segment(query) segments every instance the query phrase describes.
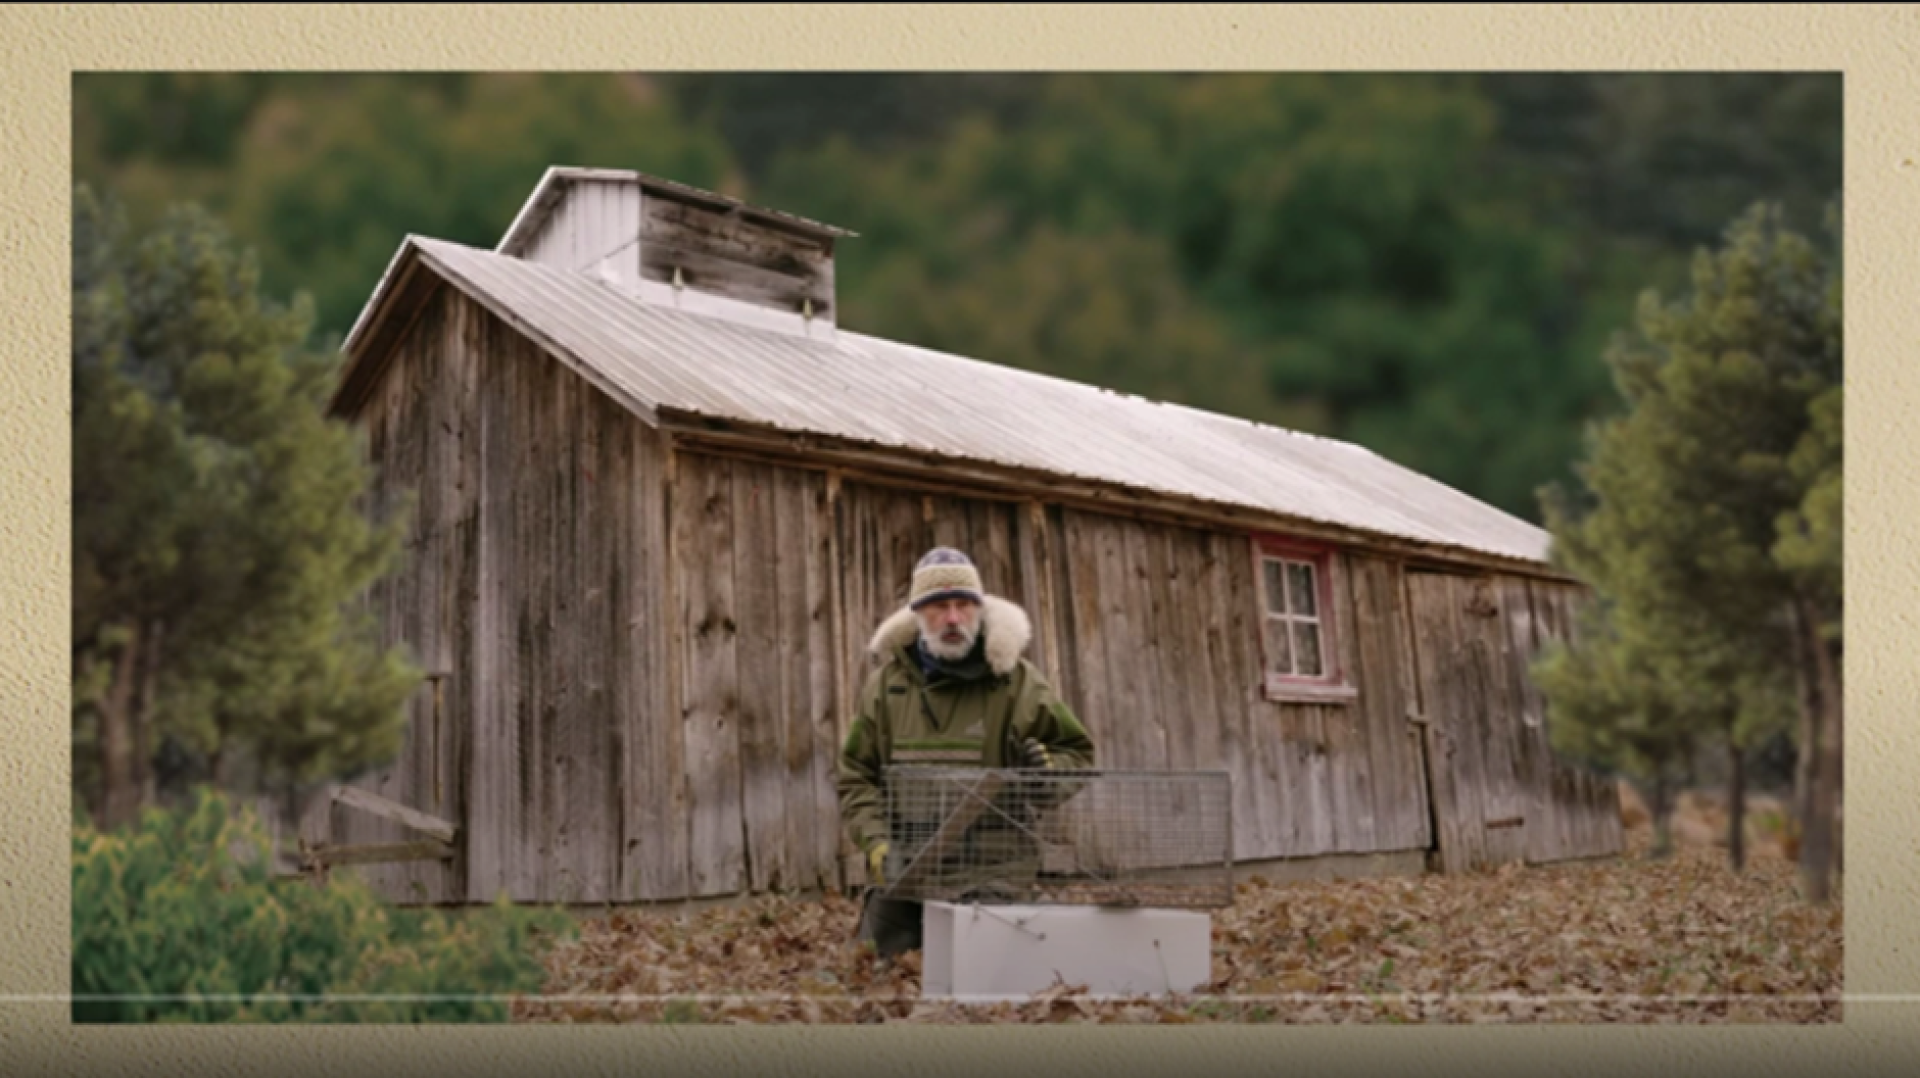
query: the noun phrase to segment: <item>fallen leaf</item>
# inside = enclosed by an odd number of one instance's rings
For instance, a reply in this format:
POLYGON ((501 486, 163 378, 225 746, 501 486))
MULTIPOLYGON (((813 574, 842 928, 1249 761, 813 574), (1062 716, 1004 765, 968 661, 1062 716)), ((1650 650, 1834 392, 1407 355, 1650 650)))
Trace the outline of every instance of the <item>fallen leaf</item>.
POLYGON ((1279 988, 1284 992, 1293 993, 1320 992, 1326 981, 1318 974, 1308 970, 1294 970, 1283 974, 1278 979, 1279 988))

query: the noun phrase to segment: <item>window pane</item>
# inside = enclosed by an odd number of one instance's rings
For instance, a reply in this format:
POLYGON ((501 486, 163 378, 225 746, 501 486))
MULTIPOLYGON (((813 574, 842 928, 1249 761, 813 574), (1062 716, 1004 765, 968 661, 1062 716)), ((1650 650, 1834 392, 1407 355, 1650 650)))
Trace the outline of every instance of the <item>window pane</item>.
POLYGON ((1269 668, 1275 672, 1290 675, 1293 671, 1288 623, 1284 619, 1270 618, 1267 623, 1268 627, 1267 637, 1269 642, 1269 668))
POLYGON ((1317 625, 1307 622, 1294 622, 1293 627, 1297 645, 1295 652, 1298 662, 1298 673, 1304 676, 1319 676, 1323 673, 1320 638, 1317 625))
POLYGON ((1268 614, 1277 614, 1286 612, 1286 602, 1284 593, 1283 564, 1275 560, 1263 560, 1262 565, 1266 584, 1267 610, 1268 614))
POLYGON ((1316 597, 1314 585, 1313 566, 1305 563, 1289 562, 1286 567, 1291 601, 1291 610, 1294 614, 1312 616, 1316 614, 1316 597))

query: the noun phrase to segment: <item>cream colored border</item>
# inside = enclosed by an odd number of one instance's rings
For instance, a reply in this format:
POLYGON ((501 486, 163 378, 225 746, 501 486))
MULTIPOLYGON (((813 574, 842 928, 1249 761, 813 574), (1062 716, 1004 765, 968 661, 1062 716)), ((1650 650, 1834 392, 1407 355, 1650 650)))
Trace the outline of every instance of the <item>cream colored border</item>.
POLYGON ((0 273, 9 317, 0 336, 0 428, 8 441, 0 511, 5 746, 0 763, 0 994, 63 993, 68 939, 66 670, 68 435, 65 365, 71 73, 91 69, 893 68, 1098 69, 1843 69, 1846 79, 1849 329, 1855 391, 1849 402, 1850 629, 1848 759, 1850 904, 1845 1028, 1288 1029, 1283 1027, 762 1029, 73 1030, 60 1003, 0 1001, 0 1054, 10 1072, 138 1070, 151 1061, 213 1074, 310 1061, 311 1071, 347 1075, 399 1060, 454 1072, 524 1074, 556 1065, 761 1064, 845 1074, 868 1066, 971 1074, 1013 1064, 1064 1072, 1253 1065, 1343 1064, 1357 1071, 1427 1071, 1438 1057, 1551 1065, 1617 1075, 1625 1062, 1682 1065, 1708 1060, 1728 1074, 1799 1073, 1809 1065, 1848 1069, 1920 1057, 1920 1007, 1887 998, 1920 989, 1920 720, 1913 643, 1920 575, 1909 541, 1920 497, 1901 427, 1920 411, 1911 296, 1920 277, 1920 85, 1916 85, 1920 16, 1904 6, 1483 5, 907 6, 827 5, 501 6, 356 5, 38 5, 0 9, 0 273))

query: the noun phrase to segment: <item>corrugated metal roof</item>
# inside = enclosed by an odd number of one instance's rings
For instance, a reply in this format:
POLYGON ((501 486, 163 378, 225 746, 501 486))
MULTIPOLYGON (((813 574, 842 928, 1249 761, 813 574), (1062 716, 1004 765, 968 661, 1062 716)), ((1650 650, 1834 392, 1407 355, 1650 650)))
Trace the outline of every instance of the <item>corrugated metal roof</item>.
POLYGON ((1549 537, 1545 530, 1361 447, 839 329, 830 340, 772 331, 652 305, 594 278, 444 241, 410 237, 429 264, 570 356, 628 404, 857 440, 977 462, 1023 468, 1291 516, 1390 537, 1539 562, 1547 556, 1549 537))

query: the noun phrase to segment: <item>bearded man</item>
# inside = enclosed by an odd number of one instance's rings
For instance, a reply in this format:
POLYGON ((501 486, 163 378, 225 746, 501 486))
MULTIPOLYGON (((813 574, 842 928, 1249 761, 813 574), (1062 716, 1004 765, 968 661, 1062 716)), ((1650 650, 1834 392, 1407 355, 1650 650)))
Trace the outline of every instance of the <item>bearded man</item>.
MULTIPOLYGON (((866 855, 869 885, 883 887, 893 838, 884 811, 884 786, 889 768, 912 765, 984 768, 1085 768, 1093 766, 1094 745, 1088 732, 1024 653, 1031 639, 1031 622, 1020 605, 985 592, 977 569, 963 553, 943 546, 927 553, 915 567, 907 606, 886 618, 873 636, 868 649, 879 665, 865 682, 838 762, 837 791, 848 839, 866 855)), ((886 957, 922 947, 922 910, 919 902, 869 892, 858 935, 886 957)))

